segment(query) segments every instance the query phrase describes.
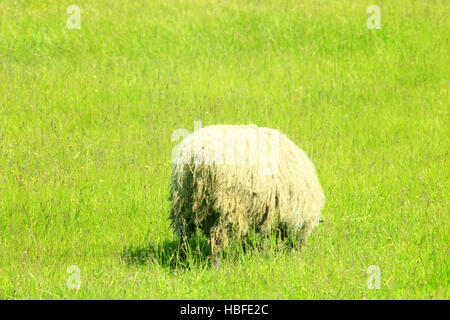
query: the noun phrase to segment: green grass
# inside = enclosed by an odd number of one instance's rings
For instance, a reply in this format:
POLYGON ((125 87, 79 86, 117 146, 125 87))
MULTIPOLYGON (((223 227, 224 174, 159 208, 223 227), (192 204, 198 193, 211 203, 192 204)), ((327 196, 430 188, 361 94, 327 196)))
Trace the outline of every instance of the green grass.
POLYGON ((448 1, 379 0, 375 3, 381 8, 381 30, 368 30, 366 9, 374 1, 253 1, 247 0, 205 1, 23 1, 0 1, 0 299, 317 299, 449 299, 449 64, 449 11, 448 1), (168 200, 171 169, 172 131, 182 127, 192 132, 195 119, 204 124, 255 124, 279 129, 305 150, 315 164, 327 198, 323 215, 325 220, 312 235, 305 250, 298 252, 257 252, 227 256, 218 268, 209 266, 206 255, 192 253, 189 262, 174 267, 171 261, 176 245, 168 218, 170 204, 168 200), (81 8, 81 30, 68 30, 66 8, 74 3, 81 8), (367 268, 373 264, 381 269, 381 289, 367 289, 367 268), (75 264, 81 271, 80 290, 67 289, 68 267, 75 264))

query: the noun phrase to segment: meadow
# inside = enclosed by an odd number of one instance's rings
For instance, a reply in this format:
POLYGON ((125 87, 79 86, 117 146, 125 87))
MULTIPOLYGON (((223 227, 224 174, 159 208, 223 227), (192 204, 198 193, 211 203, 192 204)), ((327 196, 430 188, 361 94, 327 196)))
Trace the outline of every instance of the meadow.
POLYGON ((0 0, 0 299, 449 299, 449 73, 449 1, 402 0, 353 1, 235 0, 221 1, 194 0, 116 1, 94 0, 0 0), (172 149, 179 141, 172 140, 172 132, 183 127, 192 133, 195 120, 204 126, 216 124, 255 124, 279 129, 306 152, 314 163, 326 196, 322 223, 311 236, 305 249, 293 252, 258 250, 226 256, 218 268, 210 265, 200 236, 188 261, 173 261, 176 244, 168 219, 170 207, 169 194, 172 149), (381 28, 369 29, 367 8, 375 3, 381 10, 381 28), (68 28, 68 7, 75 4, 80 10, 80 28, 68 28), (379 288, 369 286, 375 275, 379 280, 379 288))

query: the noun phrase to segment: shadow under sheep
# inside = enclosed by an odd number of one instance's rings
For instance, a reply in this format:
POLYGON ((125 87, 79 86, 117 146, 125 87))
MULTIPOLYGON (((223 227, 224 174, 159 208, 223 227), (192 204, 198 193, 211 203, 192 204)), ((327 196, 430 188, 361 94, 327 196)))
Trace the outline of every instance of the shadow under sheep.
MULTIPOLYGON (((189 269, 194 266, 199 266, 205 268, 209 268, 212 266, 217 266, 217 262, 212 259, 211 254, 210 247, 207 240, 204 236, 197 234, 187 244, 186 242, 180 250, 180 239, 167 240, 157 243, 153 243, 143 246, 128 246, 123 249, 121 256, 124 261, 129 265, 140 266, 146 265, 152 262, 156 263, 165 268, 172 269, 189 269)), ((278 237, 267 238, 259 236, 248 236, 242 241, 236 243, 222 253, 222 258, 234 258, 257 252, 272 256, 282 254, 291 253, 301 249, 301 245, 296 245, 292 239, 282 240, 278 237)))
POLYGON ((192 240, 180 250, 180 239, 167 240, 157 243, 151 243, 145 246, 140 246, 136 247, 130 246, 125 247, 121 255, 122 259, 129 265, 146 265, 152 262, 154 262, 165 268, 174 269, 187 269, 194 265, 200 265, 209 268, 211 259, 209 246, 206 239, 197 238, 192 240))

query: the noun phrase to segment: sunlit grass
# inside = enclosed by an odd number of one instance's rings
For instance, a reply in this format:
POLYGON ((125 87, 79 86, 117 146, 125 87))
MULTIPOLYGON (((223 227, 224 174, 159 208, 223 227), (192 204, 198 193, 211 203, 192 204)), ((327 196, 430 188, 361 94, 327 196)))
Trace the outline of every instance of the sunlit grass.
POLYGON ((381 30, 366 29, 367 8, 373 2, 355 1, 113 1, 81 1, 76 3, 81 9, 81 29, 69 30, 66 26, 68 1, 35 1, 0 1, 0 299, 103 299, 132 298, 157 299, 362 299, 438 299, 448 299, 449 128, 448 105, 449 46, 448 3, 444 1, 377 1, 382 13, 381 30), (323 224, 313 233, 304 251, 264 251, 236 252, 222 259, 219 267, 212 266, 201 238, 192 247, 187 260, 176 260, 176 242, 170 229, 168 192, 171 168, 172 132, 180 127, 192 131, 196 119, 205 125, 253 123, 279 129, 304 149, 314 162, 327 197, 323 224), (381 269, 381 289, 367 289, 367 268, 373 264, 381 269), (81 271, 80 290, 68 290, 68 266, 77 265, 81 271))

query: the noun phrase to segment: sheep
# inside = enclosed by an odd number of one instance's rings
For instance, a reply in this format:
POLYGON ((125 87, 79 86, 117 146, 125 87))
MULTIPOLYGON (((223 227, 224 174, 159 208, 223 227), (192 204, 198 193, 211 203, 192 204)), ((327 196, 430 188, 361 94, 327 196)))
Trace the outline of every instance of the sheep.
POLYGON ((243 239, 252 230, 265 236, 272 234, 273 230, 278 230, 283 240, 293 235, 300 245, 304 244, 312 230, 321 222, 321 213, 325 200, 324 193, 317 176, 314 165, 304 152, 279 131, 254 125, 214 125, 199 129, 183 139, 177 147, 173 159, 173 168, 170 190, 171 209, 170 214, 171 225, 175 234, 184 241, 188 240, 199 228, 208 239, 212 255, 216 255, 226 247, 232 239, 243 239))

